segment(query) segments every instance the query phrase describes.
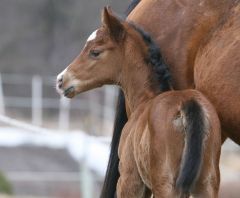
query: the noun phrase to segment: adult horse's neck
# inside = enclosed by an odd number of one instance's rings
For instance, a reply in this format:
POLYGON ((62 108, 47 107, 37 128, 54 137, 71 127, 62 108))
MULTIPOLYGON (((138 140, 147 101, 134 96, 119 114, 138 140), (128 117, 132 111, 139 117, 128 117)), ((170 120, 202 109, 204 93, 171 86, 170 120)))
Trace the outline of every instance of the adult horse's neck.
POLYGON ((142 0, 131 13, 128 17, 129 20, 141 26, 152 35, 160 46, 163 55, 170 68, 174 88, 179 89, 189 88, 194 86, 193 72, 195 57, 199 48, 204 42, 206 39, 208 34, 215 29, 224 17, 224 15, 236 0, 156 0, 142 0))

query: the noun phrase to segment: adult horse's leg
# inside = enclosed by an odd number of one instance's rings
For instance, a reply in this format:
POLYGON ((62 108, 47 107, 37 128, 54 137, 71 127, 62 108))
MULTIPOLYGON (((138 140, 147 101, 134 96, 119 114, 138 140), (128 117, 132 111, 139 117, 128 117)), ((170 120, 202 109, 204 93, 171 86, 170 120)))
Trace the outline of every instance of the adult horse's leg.
MULTIPOLYGON (((120 89, 119 92, 117 107, 114 126, 112 140, 111 144, 111 148, 106 175, 104 181, 104 183, 101 194, 101 198, 113 198, 115 195, 117 183, 119 177, 118 164, 119 166, 118 149, 119 141, 120 139, 122 130, 124 126, 127 121, 127 115, 125 105, 125 100, 123 92, 120 89)), ((140 1, 141 0, 132 0, 129 6, 126 11, 126 16, 135 8, 140 1)))

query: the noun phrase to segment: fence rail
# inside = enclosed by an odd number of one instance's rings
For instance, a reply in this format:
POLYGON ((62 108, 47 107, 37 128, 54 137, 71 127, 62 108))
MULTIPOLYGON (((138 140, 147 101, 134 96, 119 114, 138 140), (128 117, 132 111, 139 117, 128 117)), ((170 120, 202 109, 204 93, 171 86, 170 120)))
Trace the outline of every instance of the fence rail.
MULTIPOLYGON (((39 126, 43 126, 43 111, 48 109, 51 110, 57 110, 59 115, 58 116, 58 124, 56 125, 60 129, 65 130, 69 129, 70 123, 70 110, 88 111, 92 121, 99 119, 102 124, 101 130, 109 132, 109 123, 113 123, 114 113, 114 109, 116 98, 116 88, 109 86, 104 87, 101 91, 103 96, 103 101, 105 101, 101 103, 96 99, 101 96, 96 96, 96 92, 90 92, 86 98, 86 96, 81 98, 76 99, 72 102, 65 98, 52 98, 43 96, 44 88, 51 87, 55 91, 53 88, 55 77, 49 76, 32 76, 16 74, 0 74, 0 114, 6 114, 9 107, 14 108, 27 108, 31 109, 31 121, 33 125, 39 126), (16 96, 9 96, 4 93, 4 89, 6 85, 16 86, 23 85, 31 85, 25 87, 30 87, 31 95, 25 97, 14 95, 16 96)), ((97 130, 92 127, 90 130, 97 130)))
MULTIPOLYGON (((24 129, 25 132, 47 135, 52 134, 56 134, 56 130, 51 130, 43 127, 43 122, 44 112, 47 108, 49 111, 54 110, 58 113, 58 124, 56 124, 56 129, 63 133, 68 131, 71 122, 70 117, 71 110, 88 111, 90 112, 91 122, 94 122, 94 119, 100 118, 102 125, 101 129, 107 131, 109 127, 109 123, 113 123, 115 102, 116 98, 116 89, 112 87, 107 86, 102 89, 102 98, 101 103, 97 99, 98 95, 94 92, 89 93, 88 97, 76 99, 72 102, 68 99, 62 97, 54 98, 43 96, 44 90, 47 86, 53 87, 55 77, 50 77, 32 76, 13 74, 0 74, 0 124, 4 123, 5 125, 14 127, 17 129, 24 129), (9 107, 12 109, 18 109, 19 113, 24 108, 28 108, 31 113, 31 122, 28 123, 9 117, 9 107), (31 93, 30 95, 25 97, 16 95, 10 96, 5 94, 5 87, 9 85, 18 87, 20 85, 26 85, 31 93)), ((99 180, 97 178, 93 177, 87 162, 88 151, 91 144, 91 138, 86 138, 90 140, 85 140, 83 144, 84 152, 83 150, 84 156, 81 162, 79 162, 79 172, 17 172, 5 172, 11 181, 21 182, 28 181, 34 181, 36 180, 44 182, 65 181, 75 181, 80 183, 80 192, 82 192, 82 197, 87 198, 92 198, 94 190, 93 183, 99 180)), ((95 137, 94 140, 100 143, 109 144, 110 140, 106 137, 95 137)), ((93 123, 90 130, 94 131, 96 128, 93 123)))
MULTIPOLYGON (((47 129, 42 127, 44 120, 44 112, 46 109, 53 110, 58 113, 58 123, 56 126, 57 132, 64 132, 64 135, 69 130, 71 122, 70 117, 71 110, 85 111, 89 110, 91 118, 101 118, 102 130, 107 132, 109 123, 113 123, 116 94, 116 89, 112 87, 105 87, 101 90, 103 94, 99 94, 95 92, 91 92, 87 97, 76 99, 72 102, 68 99, 62 97, 56 98, 45 97, 43 94, 47 86, 54 87, 54 77, 31 76, 14 74, 0 74, 0 124, 11 126, 17 129, 22 129, 26 132, 37 134, 42 134, 47 135, 56 134, 56 130, 47 129), (16 119, 9 117, 9 108, 22 112, 21 110, 26 109, 31 110, 31 119, 30 123, 21 121, 18 121, 20 117, 16 119), (5 87, 9 85, 17 87, 23 85, 27 85, 26 87, 29 89, 30 95, 25 97, 17 95, 7 95, 5 92, 5 87)), ((91 170, 87 161, 91 144, 90 138, 91 139, 106 146, 106 142, 109 146, 110 139, 107 137, 88 137, 84 143, 83 157, 79 165, 80 172, 77 173, 73 172, 21 172, 22 171, 14 172, 6 172, 6 176, 12 181, 19 182, 30 181, 34 181, 34 179, 44 182, 65 181, 74 181, 79 182, 79 185, 83 198, 92 198, 94 190, 93 186, 95 182, 99 182, 99 178, 93 177, 91 170)), ((91 120, 92 124, 91 131, 98 131, 100 128, 95 125, 94 120, 91 120)))
POLYGON ((4 97, 3 93, 2 78, 0 73, 0 114, 5 114, 5 108, 4 97))
MULTIPOLYGON (((5 172, 6 176, 13 182, 24 182, 28 181, 33 182, 78 182, 80 183, 80 192, 82 193, 82 197, 87 198, 93 198, 94 186, 93 188, 94 183, 99 181, 100 178, 96 177, 93 178, 92 173, 89 168, 87 163, 88 149, 91 143, 88 137, 84 143, 83 147, 84 149, 83 153, 83 158, 81 162, 79 160, 79 172, 41 172, 17 171, 5 172)), ((17 128, 15 129, 22 129, 26 130, 30 133, 41 134, 45 135, 56 134, 56 131, 54 131, 36 126, 19 121, 0 114, 0 123, 2 122, 6 124, 12 126, 17 128)), ((95 137, 94 139, 102 143, 110 143, 110 139, 105 137, 95 137)), ((63 133, 70 134, 65 132, 63 133)))

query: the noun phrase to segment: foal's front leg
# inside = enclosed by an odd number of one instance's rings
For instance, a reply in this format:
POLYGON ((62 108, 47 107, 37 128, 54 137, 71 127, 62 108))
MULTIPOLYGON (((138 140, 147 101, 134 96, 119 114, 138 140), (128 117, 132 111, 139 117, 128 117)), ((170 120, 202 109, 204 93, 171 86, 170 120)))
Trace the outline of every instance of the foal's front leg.
POLYGON ((138 172, 137 166, 134 157, 133 152, 133 148, 129 140, 128 139, 121 153, 119 167, 120 177, 117 184, 117 198, 141 198, 145 197, 145 186, 138 172))

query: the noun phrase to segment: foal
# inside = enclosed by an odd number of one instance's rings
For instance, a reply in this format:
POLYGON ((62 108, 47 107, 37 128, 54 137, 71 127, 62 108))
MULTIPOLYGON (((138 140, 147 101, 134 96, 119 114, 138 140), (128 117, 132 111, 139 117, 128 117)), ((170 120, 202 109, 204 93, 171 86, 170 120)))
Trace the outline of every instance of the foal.
POLYGON ((219 171, 219 160, 221 143, 219 122, 218 117, 212 105, 202 94, 195 90, 173 91, 170 86, 168 69, 163 60, 159 50, 149 35, 133 24, 120 20, 112 14, 106 7, 103 12, 102 26, 91 35, 81 53, 57 78, 57 88, 59 92, 67 97, 71 98, 80 93, 106 84, 118 84, 122 89, 126 98, 129 119, 123 130, 119 147, 120 167, 119 165, 120 177, 117 187, 117 198, 134 198, 145 197, 145 189, 150 189, 155 197, 160 198, 188 197, 190 196, 206 198, 218 196, 220 178, 219 171))

